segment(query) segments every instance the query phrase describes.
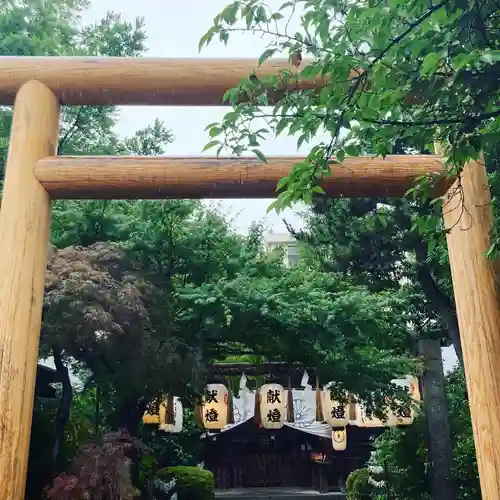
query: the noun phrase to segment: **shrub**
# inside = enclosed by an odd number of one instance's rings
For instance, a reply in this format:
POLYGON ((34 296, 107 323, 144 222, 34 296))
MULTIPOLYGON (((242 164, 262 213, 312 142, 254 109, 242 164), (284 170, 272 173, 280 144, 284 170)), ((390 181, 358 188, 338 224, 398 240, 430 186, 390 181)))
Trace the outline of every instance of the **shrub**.
POLYGON ((176 482, 176 491, 178 494, 178 500, 211 500, 215 498, 214 491, 214 481, 213 474, 209 471, 198 467, 190 466, 179 466, 175 467, 169 467, 159 470, 157 474, 157 478, 164 482, 168 482, 175 478, 176 482))
POLYGON ((368 499, 370 495, 371 488, 368 481, 369 477, 369 470, 366 468, 362 468, 354 471, 350 473, 347 479, 346 485, 347 493, 347 500, 361 500, 368 499))

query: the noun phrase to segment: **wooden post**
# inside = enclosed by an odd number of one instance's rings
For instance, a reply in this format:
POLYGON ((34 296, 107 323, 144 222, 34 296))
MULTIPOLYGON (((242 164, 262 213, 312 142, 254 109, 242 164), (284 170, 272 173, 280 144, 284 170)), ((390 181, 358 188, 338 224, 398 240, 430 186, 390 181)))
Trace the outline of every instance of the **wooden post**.
POLYGON ((500 331, 500 302, 497 284, 496 263, 486 257, 485 253, 489 247, 492 224, 492 207, 483 158, 478 162, 471 162, 465 166, 460 177, 449 189, 443 205, 444 222, 447 229, 447 243, 463 352, 466 377, 482 494, 483 500, 498 500, 500 489, 500 331))
POLYGON ((24 500, 37 361, 50 219, 50 198, 32 172, 39 158, 55 154, 58 137, 59 121, 59 103, 51 91, 39 81, 30 81, 21 87, 16 97, 0 217, 0 499, 5 500, 24 500))

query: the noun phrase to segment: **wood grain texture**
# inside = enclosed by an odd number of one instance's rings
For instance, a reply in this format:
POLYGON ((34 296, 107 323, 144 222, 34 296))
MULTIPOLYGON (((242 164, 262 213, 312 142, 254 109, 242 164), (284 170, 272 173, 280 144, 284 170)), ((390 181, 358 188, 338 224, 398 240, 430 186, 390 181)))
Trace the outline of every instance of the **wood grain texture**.
POLYGON ((23 500, 24 496, 38 352, 50 218, 50 198, 33 174, 34 165, 41 158, 55 153, 58 136, 59 120, 59 105, 57 99, 49 89, 39 82, 31 81, 22 86, 16 99, 14 112, 0 216, 0 485, 0 499, 5 500, 23 500))
POLYGON ((459 180, 450 188, 443 205, 444 222, 448 230, 447 239, 453 285, 461 338, 470 407, 483 500, 498 500, 500 489, 500 306, 498 284, 498 262, 487 258, 485 253, 489 247, 492 222, 492 208, 485 167, 482 162, 470 162, 464 169, 459 180))
MULTIPOLYGON (((78 57, 22 57, 2 56, 0 60, 0 104, 11 104, 20 86, 29 80, 34 79, 41 81, 53 91, 63 105, 185 105, 202 106, 221 105, 224 93, 238 84, 241 79, 246 78, 254 71, 260 76, 279 73, 282 69, 291 69, 287 59, 268 60, 259 68, 257 59, 238 59, 180 58, 174 59, 156 58, 78 57)), ((312 88, 319 87, 325 82, 319 81, 302 82, 297 88, 312 88)))
MULTIPOLYGON (((276 187, 279 180, 289 174, 294 164, 304 159, 299 157, 268 157, 267 165, 254 158, 172 157, 142 157, 58 156, 39 160, 34 174, 53 198, 93 199, 182 198, 270 198, 276 197, 276 187)), ((324 179, 322 186, 330 196, 359 197, 369 196, 384 197, 400 197, 411 187, 418 176, 443 172, 443 165, 439 156, 427 155, 392 155, 384 159, 371 157, 347 158, 343 164, 332 168, 332 175, 324 179)), ((451 181, 442 181, 438 189, 442 195, 451 181)))

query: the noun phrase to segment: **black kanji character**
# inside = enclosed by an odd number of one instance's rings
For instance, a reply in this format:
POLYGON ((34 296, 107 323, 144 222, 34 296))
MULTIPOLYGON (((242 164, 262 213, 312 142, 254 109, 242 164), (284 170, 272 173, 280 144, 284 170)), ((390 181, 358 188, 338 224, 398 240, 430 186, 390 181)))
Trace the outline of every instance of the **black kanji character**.
POLYGON ((331 417, 335 419, 345 419, 345 408, 342 406, 338 406, 331 409, 331 417))
POLYGON ((205 412, 205 420, 208 422, 218 422, 218 415, 219 417, 217 410, 216 410, 212 408, 205 412))
POLYGON ((281 418, 281 413, 279 409, 278 409, 269 410, 269 411, 267 415, 267 421, 275 423, 280 422, 281 418))
POLYGON ((208 391, 207 389, 205 396, 205 402, 208 403, 218 403, 217 399, 218 391, 216 390, 212 390, 208 391))
POLYGON ((278 390, 269 390, 267 393, 267 403, 273 404, 274 403, 280 403, 281 405, 280 396, 280 391, 278 390))

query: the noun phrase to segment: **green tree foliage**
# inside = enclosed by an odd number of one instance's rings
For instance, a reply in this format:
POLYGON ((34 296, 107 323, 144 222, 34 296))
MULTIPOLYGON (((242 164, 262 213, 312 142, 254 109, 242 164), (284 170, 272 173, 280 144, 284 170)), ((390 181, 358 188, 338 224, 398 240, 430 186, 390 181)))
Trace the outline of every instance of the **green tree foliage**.
MULTIPOLYGON (((313 146, 305 160, 297 164, 279 184, 281 191, 273 206, 279 210, 300 199, 311 204, 314 194, 323 192, 316 181, 329 174, 332 164, 342 163, 346 156, 357 156, 368 151, 378 155, 391 154, 397 141, 403 141, 409 151, 432 152, 434 140, 443 143, 452 170, 460 169, 468 159, 476 159, 482 149, 488 156, 496 149, 500 111, 497 106, 499 54, 497 4, 492 1, 442 0, 438 2, 389 0, 384 2, 340 0, 290 0, 274 11, 263 0, 235 0, 214 18, 213 25, 200 41, 200 49, 216 37, 227 43, 232 32, 249 31, 268 39, 268 47, 259 58, 260 63, 274 55, 289 54, 295 62, 300 52, 306 62, 299 68, 264 78, 251 76, 225 95, 233 108, 220 123, 209 124, 210 146, 240 154, 249 149, 259 153, 260 142, 270 135, 288 134, 297 137, 297 143, 311 142, 313 146), (297 89, 301 80, 326 78, 326 86, 318 91, 297 89), (322 143, 314 138, 322 132, 329 138, 322 143), (282 91, 291 87, 293 92, 282 91)), ((423 178, 421 185, 425 195, 432 181, 423 178)))
MULTIPOLYGON (((375 408, 385 396, 392 394, 390 379, 417 369, 410 352, 411 340, 407 326, 403 295, 392 293, 372 293, 363 285, 348 285, 339 277, 305 265, 286 270, 279 258, 263 255, 260 229, 254 228, 247 237, 235 234, 224 217, 196 202, 141 202, 109 204, 104 212, 92 212, 96 222, 101 217, 108 222, 100 224, 99 243, 55 249, 49 262, 42 343, 64 346, 66 355, 89 368, 97 379, 107 401, 115 401, 114 408, 128 429, 137 424, 146 404, 161 393, 170 391, 188 398, 199 389, 207 362, 224 358, 232 346, 241 346, 268 359, 292 362, 300 361, 309 366, 316 366, 325 378, 337 380, 339 394, 346 389, 365 398, 369 406, 375 408)), ((77 243, 82 231, 70 225, 68 231, 54 232, 54 240, 77 243)))
MULTIPOLYGON (((138 18, 133 24, 123 20, 119 14, 109 13, 101 20, 91 25, 82 26, 80 14, 90 6, 88 0, 17 0, 10 2, 4 2, 0 8, 0 24, 3 36, 0 42, 0 55, 37 56, 141 56, 145 51, 145 36, 143 20, 138 18)), ((161 122, 157 121, 150 126, 123 140, 116 135, 113 129, 119 117, 116 108, 107 106, 86 107, 72 106, 63 108, 61 122, 60 141, 58 151, 64 154, 157 154, 162 153, 165 146, 171 139, 171 134, 161 122)), ((12 108, 3 106, 0 110, 0 179, 3 178, 9 138, 12 108)))
POLYGON ((452 344, 460 362, 462 363, 462 351, 450 277, 448 259, 444 238, 428 240, 420 232, 418 226, 423 217, 431 218, 438 224, 440 220, 433 207, 406 199, 320 199, 316 200, 312 211, 306 212, 306 226, 304 230, 294 233, 298 239, 307 243, 312 250, 311 259, 319 262, 324 271, 340 273, 343 278, 365 286, 373 292, 396 290, 404 292, 407 300, 406 311, 412 322, 415 338, 442 338, 443 342, 452 344))
MULTIPOLYGON (((412 426, 405 429, 389 429, 376 439, 374 452, 371 462, 372 477, 376 483, 384 482, 374 490, 382 493, 388 489, 392 494, 391 498, 404 500, 430 498, 428 474, 430 469, 428 457, 425 416, 421 416, 412 426)), ((457 498, 461 500, 480 498, 479 480, 474 450, 474 444, 467 399, 464 375, 459 368, 447 375, 447 393, 454 446, 454 463, 458 489, 457 498)))

